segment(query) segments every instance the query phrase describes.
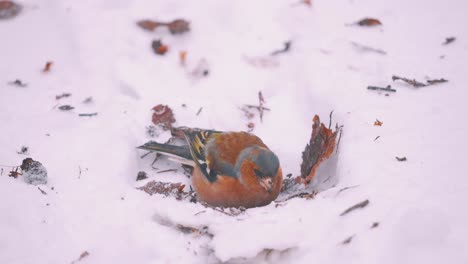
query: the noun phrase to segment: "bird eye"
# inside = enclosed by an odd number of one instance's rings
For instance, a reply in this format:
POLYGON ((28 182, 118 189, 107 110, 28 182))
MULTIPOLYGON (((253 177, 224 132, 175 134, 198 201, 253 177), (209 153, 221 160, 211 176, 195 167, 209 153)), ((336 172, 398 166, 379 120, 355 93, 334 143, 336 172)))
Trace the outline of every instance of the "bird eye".
POLYGON ((259 177, 263 177, 264 175, 262 172, 256 169, 254 169, 254 173, 259 177))

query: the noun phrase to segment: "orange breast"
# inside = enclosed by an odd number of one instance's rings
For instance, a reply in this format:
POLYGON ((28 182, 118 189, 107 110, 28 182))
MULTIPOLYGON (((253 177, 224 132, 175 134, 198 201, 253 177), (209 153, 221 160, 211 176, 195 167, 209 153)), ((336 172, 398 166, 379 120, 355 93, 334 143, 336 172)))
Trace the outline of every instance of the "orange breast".
POLYGON ((278 170, 278 174, 274 178, 275 182, 273 191, 269 193, 254 181, 250 180, 242 182, 236 178, 225 176, 218 176, 218 179, 212 183, 206 179, 198 168, 195 168, 192 176, 192 184, 194 187, 198 197, 198 199, 214 206, 229 207, 243 207, 248 208, 267 205, 272 201, 276 199, 281 189, 282 181, 282 174, 281 169, 278 170))

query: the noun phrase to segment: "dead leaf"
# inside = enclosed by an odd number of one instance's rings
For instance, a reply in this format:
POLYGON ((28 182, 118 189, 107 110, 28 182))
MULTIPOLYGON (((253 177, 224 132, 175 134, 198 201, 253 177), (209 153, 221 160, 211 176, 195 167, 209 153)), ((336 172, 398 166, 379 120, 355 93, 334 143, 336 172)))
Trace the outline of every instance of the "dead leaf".
POLYGON ((372 18, 365 18, 355 23, 360 26, 375 26, 382 25, 382 24, 378 19, 372 18))
POLYGON ((15 17, 21 12, 22 8, 22 6, 12 1, 0 1, 0 20, 5 19, 10 19, 15 17))
POLYGON ((382 126, 383 124, 384 123, 379 120, 377 118, 375 122, 374 121, 374 126, 382 126))
POLYGON ((159 55, 164 55, 168 50, 168 46, 163 44, 162 44, 161 40, 154 40, 152 43, 152 48, 155 53, 159 55))
POLYGON ((190 24, 188 21, 181 19, 177 19, 167 24, 168 28, 172 35, 173 34, 181 34, 190 31, 190 24))
POLYGON ((48 63, 47 61, 42 71, 45 73, 51 72, 50 71, 53 63, 52 61, 48 61, 48 63))
POLYGON ((157 22, 150 20, 140 20, 142 21, 138 21, 137 24, 139 26, 143 29, 149 31, 154 31, 157 27, 163 25, 159 22, 157 22))
POLYGON ((177 19, 172 21, 168 23, 156 21, 146 19, 138 22, 137 23, 138 26, 145 30, 149 31, 153 31, 157 28, 163 26, 167 26, 171 34, 181 34, 186 32, 190 30, 190 23, 187 21, 183 19, 177 19))
POLYGON ((18 171, 19 167, 16 167, 15 170, 10 171, 8 175, 10 177, 12 177, 16 179, 19 175, 23 175, 19 172, 18 171))
POLYGON ((331 128, 326 128, 324 124, 320 123, 320 119, 318 115, 315 115, 313 119, 312 132, 310 142, 306 145, 305 149, 302 154, 301 174, 301 178, 297 178, 297 180, 305 183, 306 184, 310 183, 314 176, 318 168, 323 161, 329 158, 332 154, 337 144, 337 137, 340 131, 341 131, 341 127, 336 126, 335 132, 331 128))
POLYGON ((152 116, 152 121, 155 125, 159 125, 165 130, 171 129, 172 128, 172 124, 176 121, 174 117, 172 109, 169 106, 160 104, 152 108, 154 112, 152 116))

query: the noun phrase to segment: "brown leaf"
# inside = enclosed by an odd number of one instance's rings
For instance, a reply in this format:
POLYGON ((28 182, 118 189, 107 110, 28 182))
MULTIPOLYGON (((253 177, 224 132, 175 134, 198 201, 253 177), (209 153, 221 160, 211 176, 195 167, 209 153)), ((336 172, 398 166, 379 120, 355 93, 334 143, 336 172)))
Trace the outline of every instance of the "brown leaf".
POLYGON ((310 142, 306 145, 305 149, 302 154, 301 174, 302 180, 301 178, 297 179, 302 181, 306 184, 310 183, 314 176, 318 168, 323 161, 329 158, 332 154, 337 144, 337 137, 342 128, 337 127, 335 131, 329 128, 326 128, 324 124, 320 123, 320 119, 318 115, 315 115, 313 119, 312 132, 310 142))
POLYGON ((177 19, 167 24, 168 28, 172 35, 173 34, 181 34, 190 31, 190 24, 188 21, 181 19, 177 19))
POLYGON ((172 109, 169 106, 160 104, 152 108, 154 112, 152 116, 152 121, 155 125, 159 125, 165 130, 171 129, 172 128, 172 124, 176 121, 174 117, 172 109))
POLYGON ((158 27, 164 25, 162 23, 150 20, 142 20, 137 22, 137 25, 143 29, 149 31, 153 31, 158 27))
POLYGON ((45 73, 50 72, 53 62, 52 61, 48 61, 48 63, 47 61, 42 71, 45 73))
POLYGON ((383 124, 384 123, 379 120, 377 118, 375 122, 374 121, 374 126, 382 126, 383 124))
POLYGON ((364 18, 356 23, 357 25, 362 26, 375 26, 382 25, 382 24, 378 19, 372 18, 364 18))
POLYGON ((18 167, 16 167, 15 170, 10 171, 8 175, 10 177, 12 177, 16 179, 19 175, 23 175, 19 172, 18 171, 18 167))
POLYGON ((22 10, 22 6, 12 1, 0 1, 0 20, 3 19, 8 19, 13 18, 18 15, 21 11, 22 10))
POLYGON ((159 55, 164 55, 168 50, 168 46, 163 44, 162 44, 161 40, 154 40, 152 43, 152 48, 155 53, 159 55))

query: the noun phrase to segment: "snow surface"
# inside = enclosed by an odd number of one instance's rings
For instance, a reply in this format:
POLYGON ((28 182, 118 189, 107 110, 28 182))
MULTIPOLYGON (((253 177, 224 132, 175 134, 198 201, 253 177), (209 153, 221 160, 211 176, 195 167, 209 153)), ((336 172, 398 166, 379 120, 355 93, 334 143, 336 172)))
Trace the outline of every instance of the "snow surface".
POLYGON ((464 168, 468 143, 466 139, 468 31, 466 13, 468 2, 461 0, 434 1, 316 0, 310 8, 293 0, 215 1, 39 0, 25 0, 23 12, 15 19, 0 21, 0 164, 5 165, 0 180, 0 263, 72 263, 86 250, 90 254, 79 262, 88 263, 468 263, 468 209, 468 176, 464 168), (144 132, 151 119, 151 107, 160 103, 170 105, 174 110, 178 125, 226 130, 246 130, 247 121, 239 109, 243 104, 255 104, 260 89, 271 111, 265 114, 263 124, 256 120, 255 132, 279 156, 284 174, 299 175, 300 155, 310 135, 313 114, 319 114, 327 123, 329 111, 334 110, 334 120, 345 126, 334 168, 336 185, 321 192, 312 200, 296 198, 275 208, 275 203, 232 217, 197 204, 156 195, 150 196, 135 188, 143 183, 134 182, 138 171, 145 170, 152 180, 190 183, 180 170, 170 173, 155 173, 163 169, 178 167, 164 158, 151 169, 152 156, 140 159, 143 153, 134 148, 151 139, 164 142, 168 135, 151 138, 144 132), (41 162, 48 171, 48 184, 39 186, 47 195, 42 194, 37 187, 7 176, 9 170, 28 156, 41 162), (165 20, 184 18, 191 22, 191 33, 172 37, 165 28, 149 34, 137 27, 134 22, 145 18, 165 20), (449 83, 416 89, 390 79, 395 74, 424 81, 428 78, 447 78, 449 83), (288 40, 292 41, 292 51, 272 58, 266 68, 250 65, 247 61, 265 57, 288 40), (178 224, 200 228, 206 225, 213 237, 182 233, 173 226, 178 224), (384 26, 367 28, 345 25, 365 17, 376 17, 384 26), (151 40, 162 38, 171 50, 164 56, 156 56, 151 49, 151 40), (385 86, 389 84, 399 91, 391 95, 366 90, 367 85, 385 86), (210 73, 206 78, 189 74, 203 58, 210 73), (385 50, 387 55, 358 51, 351 41, 385 50), (340 216, 345 209, 366 199, 371 202, 365 208, 340 216), (187 68, 179 66, 180 50, 187 50, 187 68), (69 112, 57 110, 57 103, 74 105, 75 109, 69 112), (6 84, 18 78, 29 84, 22 88, 6 84), (40 72, 46 61, 53 61, 51 73, 40 72), (457 41, 445 46, 440 44, 449 36, 455 36, 457 41), (55 96, 69 91, 73 96, 56 101, 55 96), (29 155, 17 154, 22 145, 29 147, 29 155), (78 113, 99 112, 95 117, 79 117, 78 113), (397 162, 395 156, 407 156, 407 162, 397 162), (82 104, 83 99, 91 96, 94 103, 82 104), (374 126, 375 119, 383 120, 383 127, 374 126), (342 241, 352 236, 351 242, 343 246, 342 241))

